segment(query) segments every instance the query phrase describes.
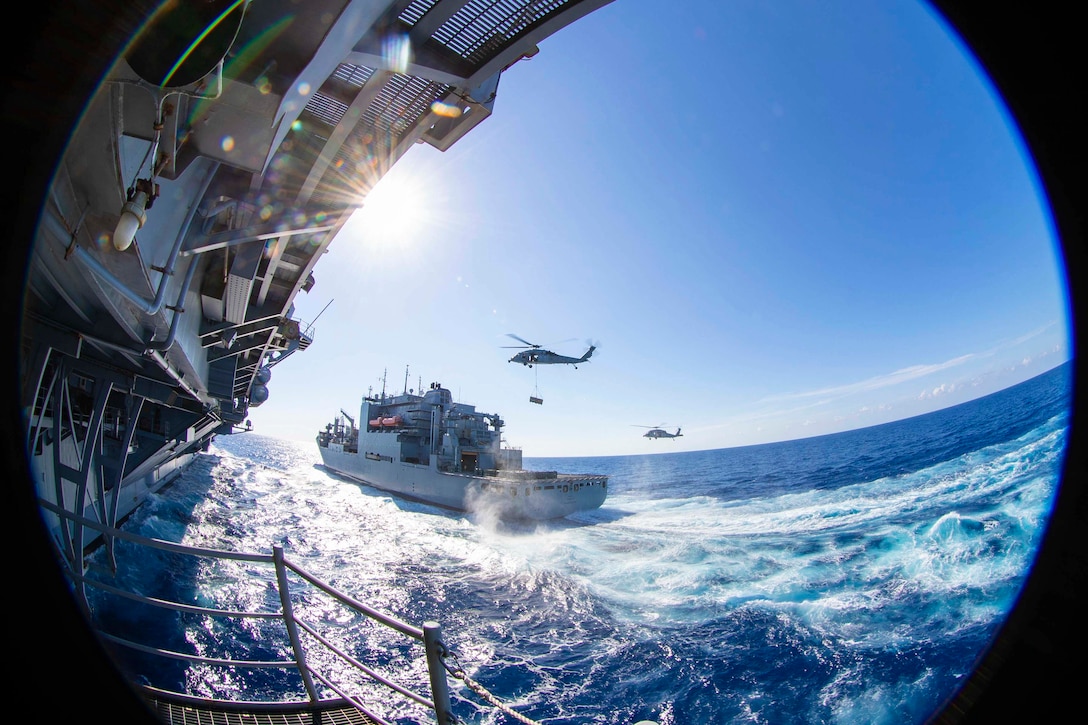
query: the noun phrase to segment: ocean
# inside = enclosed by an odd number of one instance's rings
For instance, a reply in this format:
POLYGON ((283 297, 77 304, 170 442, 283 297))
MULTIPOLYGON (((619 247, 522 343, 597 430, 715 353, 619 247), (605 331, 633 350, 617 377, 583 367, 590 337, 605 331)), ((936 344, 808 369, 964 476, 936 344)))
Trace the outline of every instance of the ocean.
MULTIPOLYGON (((218 438, 181 477, 125 522, 128 531, 195 546, 263 553, 281 545, 288 557, 349 595, 413 624, 433 619, 443 625, 444 641, 471 677, 524 716, 540 723, 584 724, 833 723, 845 725, 923 723, 955 693, 1006 617, 1026 578, 1056 495, 1069 428, 1072 369, 1069 362, 1022 384, 953 408, 881 426, 803 440, 699 452, 588 458, 526 458, 526 468, 609 474, 609 496, 602 508, 545 525, 502 527, 397 498, 324 472, 314 443, 289 442, 250 433, 218 438)), ((213 622, 201 615, 152 609, 97 592, 91 599, 95 618, 106 631, 186 652, 258 660, 284 654, 283 640, 262 621, 213 622)), ((174 554, 135 555, 133 547, 121 543, 118 575, 109 574, 103 549, 92 554, 92 575, 156 596, 235 609, 274 608, 276 595, 240 562, 185 563, 174 554)), ((297 674, 263 670, 241 672, 142 655, 118 656, 121 667, 139 682, 227 699, 305 699, 297 674)), ((426 681, 395 638, 302 591, 296 608, 336 630, 336 640, 360 657, 426 681)), ((495 724, 513 721, 451 678, 454 714, 464 723, 495 724)), ((434 722, 426 711, 375 691, 373 710, 395 723, 434 722)))

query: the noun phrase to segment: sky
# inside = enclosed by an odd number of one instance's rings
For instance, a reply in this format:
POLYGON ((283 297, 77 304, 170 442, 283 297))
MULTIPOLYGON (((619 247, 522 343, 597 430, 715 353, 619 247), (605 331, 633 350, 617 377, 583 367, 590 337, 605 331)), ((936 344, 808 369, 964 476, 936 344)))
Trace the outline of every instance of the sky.
POLYGON ((413 147, 376 186, 315 267, 316 286, 296 299, 295 318, 316 323, 313 345, 273 368, 268 401, 249 410, 255 433, 308 442, 343 410, 356 418, 363 395, 442 385, 459 401, 505 419, 505 440, 529 457, 620 455, 715 449, 802 438, 881 424, 966 402, 1033 377, 1071 358, 1067 281, 1045 196, 1025 145, 1003 101, 971 55, 930 6, 906 0, 803 2, 617 0, 540 42, 540 52, 503 73, 492 115, 444 153, 424 144, 413 147), (511 333, 562 354, 581 356, 590 342, 599 346, 589 364, 532 367, 509 363, 511 333), (683 431, 677 439, 646 440, 643 425, 683 431))

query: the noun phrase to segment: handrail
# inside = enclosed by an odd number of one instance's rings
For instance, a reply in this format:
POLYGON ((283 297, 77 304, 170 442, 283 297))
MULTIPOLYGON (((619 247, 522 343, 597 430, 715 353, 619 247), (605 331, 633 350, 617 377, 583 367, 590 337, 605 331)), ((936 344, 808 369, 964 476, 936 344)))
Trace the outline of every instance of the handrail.
MULTIPOLYGON (((306 630, 309 634, 317 639, 329 649, 337 654, 343 659, 367 674, 373 679, 409 698, 414 700, 427 707, 433 709, 434 705, 433 701, 427 699, 389 680, 343 651, 306 623, 299 621, 299 626, 306 630)), ((329 684, 323 677, 314 672, 324 683, 329 684)))
MULTIPOLYGON (((151 699, 169 699, 193 705, 212 704, 219 708, 236 708, 245 712, 287 708, 305 709, 328 706, 350 706, 377 725, 391 724, 367 709, 360 698, 309 665, 299 632, 304 632, 329 652, 373 681, 434 712, 438 725, 454 725, 458 722, 451 710, 447 674, 459 679, 474 693, 509 716, 527 725, 541 725, 506 705, 479 683, 470 678, 443 642, 440 624, 428 621, 420 629, 383 613, 339 591, 288 560, 281 547, 275 546, 271 555, 196 547, 129 533, 65 510, 40 497, 39 504, 42 508, 96 530, 106 537, 113 537, 151 548, 187 555, 273 565, 282 608, 278 611, 246 611, 221 609, 169 601, 127 591, 88 577, 67 567, 66 572, 73 582, 84 586, 74 587, 74 595, 85 597, 85 587, 90 586, 123 598, 161 608, 228 618, 283 619, 295 659, 255 661, 200 656, 140 644, 96 629, 98 635, 109 642, 147 654, 195 663, 227 667, 297 669, 306 687, 308 701, 221 699, 204 697, 163 689, 146 683, 138 687, 151 699), (427 698, 383 676, 334 644, 314 627, 295 616, 292 609, 287 575, 289 571, 323 592, 379 623, 423 643, 432 698, 427 698), (340 698, 322 697, 314 687, 312 676, 340 698)), ((92 611, 85 600, 80 603, 89 615, 92 611)), ((645 720, 635 725, 654 725, 653 721, 645 720)))
POLYGON ((341 593, 334 588, 317 579, 302 569, 285 560, 284 564, 306 581, 342 602, 391 628, 417 640, 423 641, 424 635, 423 629, 411 626, 382 613, 351 597, 341 593))
POLYGON ((277 619, 283 617, 281 612, 256 612, 218 609, 196 605, 173 602, 130 592, 78 574, 72 573, 73 578, 80 583, 89 585, 101 590, 129 600, 155 605, 161 608, 190 613, 206 614, 214 616, 277 619))
MULTIPOLYGON (((39 499, 40 506, 60 516, 71 519, 102 533, 138 545, 190 556, 234 560, 273 566, 276 575, 269 579, 278 589, 281 605, 280 611, 251 611, 229 610, 176 602, 135 593, 86 576, 81 572, 67 571, 73 582, 84 585, 75 589, 82 594, 87 586, 130 600, 160 608, 226 618, 258 618, 283 620, 294 659, 259 661, 207 657, 150 646, 97 630, 99 636, 115 644, 147 654, 196 663, 229 667, 297 669, 302 679, 311 706, 329 702, 330 698, 322 696, 314 685, 313 677, 375 723, 387 725, 384 720, 368 710, 361 700, 310 666, 301 637, 302 633, 371 680, 433 711, 439 725, 451 725, 455 721, 451 712, 444 666, 440 658, 445 654, 439 625, 429 622, 421 629, 383 613, 337 590, 286 558, 281 547, 275 546, 271 555, 196 547, 138 535, 113 528, 81 515, 68 512, 44 499, 39 499), (431 699, 419 694, 385 677, 333 644, 314 627, 298 618, 292 610, 288 572, 293 573, 319 590, 373 620, 423 644, 430 679, 431 699)), ((148 689, 192 699, 197 696, 153 688, 148 689)), ((206 702, 214 698, 195 698, 206 702)))
POLYGON ((247 552, 242 552, 196 547, 138 535, 111 527, 96 520, 66 510, 46 499, 38 498, 39 506, 61 517, 66 518, 113 537, 157 549, 176 553, 269 564, 273 563, 273 555, 247 552))
POLYGON ((283 614, 283 619, 286 626, 291 646, 298 665, 298 670, 311 701, 316 702, 319 698, 311 676, 311 671, 305 662, 305 653, 298 632, 298 623, 294 615, 289 590, 289 585, 282 547, 276 545, 273 550, 274 554, 276 578, 283 614))
POLYGON ((168 658, 199 663, 238 667, 255 668, 281 668, 292 667, 296 665, 295 660, 238 660, 226 658, 218 658, 195 655, 139 644, 98 630, 98 635, 104 639, 144 653, 160 655, 168 658))

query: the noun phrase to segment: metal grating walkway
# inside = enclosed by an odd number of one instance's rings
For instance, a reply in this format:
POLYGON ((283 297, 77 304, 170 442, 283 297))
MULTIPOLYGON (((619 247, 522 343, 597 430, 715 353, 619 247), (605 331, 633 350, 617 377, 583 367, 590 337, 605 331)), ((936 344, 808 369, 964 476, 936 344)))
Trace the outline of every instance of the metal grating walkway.
POLYGON ((165 725, 378 725, 375 721, 349 705, 317 707, 305 706, 301 707, 265 708, 258 710, 243 710, 228 703, 218 708, 214 702, 198 706, 171 702, 151 697, 148 703, 165 725))

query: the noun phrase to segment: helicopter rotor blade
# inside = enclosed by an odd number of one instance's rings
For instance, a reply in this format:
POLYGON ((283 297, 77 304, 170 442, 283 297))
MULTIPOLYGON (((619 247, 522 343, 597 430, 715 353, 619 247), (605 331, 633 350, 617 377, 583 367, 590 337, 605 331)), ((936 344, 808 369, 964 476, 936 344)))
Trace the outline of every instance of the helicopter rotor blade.
POLYGON ((533 348, 537 348, 541 346, 529 342, 518 336, 511 333, 507 333, 507 336, 519 341, 523 343, 527 346, 533 348))

